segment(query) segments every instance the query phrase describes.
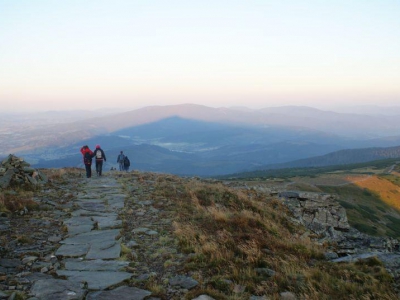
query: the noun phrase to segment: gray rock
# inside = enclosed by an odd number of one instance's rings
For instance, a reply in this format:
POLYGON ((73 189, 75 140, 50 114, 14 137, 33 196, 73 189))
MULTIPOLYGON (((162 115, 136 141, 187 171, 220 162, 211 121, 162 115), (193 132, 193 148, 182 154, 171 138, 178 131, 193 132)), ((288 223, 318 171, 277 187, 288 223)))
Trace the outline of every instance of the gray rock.
POLYGON ((66 244, 84 244, 103 243, 104 241, 111 240, 115 240, 120 233, 120 230, 116 229, 111 229, 113 230, 95 230, 87 233, 83 233, 66 239, 62 241, 61 242, 61 243, 66 244))
POLYGON ((215 299, 207 295, 201 295, 197 297, 192 299, 193 300, 215 300, 215 299))
POLYGON ((56 256, 71 257, 78 257, 83 256, 87 254, 90 248, 90 244, 65 244, 58 248, 58 249, 55 254, 56 256))
POLYGON ((21 266, 21 261, 18 259, 7 259, 3 258, 1 259, 0 260, 0 266, 6 268, 14 268, 19 266, 20 264, 21 266))
POLYGON ((366 253, 351 255, 346 256, 338 258, 332 260, 332 262, 337 262, 335 263, 342 262, 355 262, 360 260, 367 259, 373 257, 378 257, 380 253, 376 252, 372 252, 370 253, 366 253))
POLYGON ((145 201, 139 201, 138 204, 144 206, 152 205, 153 203, 153 201, 152 200, 149 200, 145 201))
POLYGON ((267 278, 274 276, 275 276, 276 272, 274 270, 266 268, 255 268, 255 270, 257 274, 267 278))
POLYGON ((66 276, 70 281, 77 282, 86 282, 88 286, 88 289, 93 290, 103 290, 117 284, 119 284, 125 280, 131 278, 132 274, 125 272, 117 272, 103 271, 99 272, 93 271, 75 271, 61 270, 57 270, 57 276, 66 276))
POLYGON ((94 228, 94 224, 92 225, 81 225, 75 226, 77 225, 69 226, 68 224, 67 229, 68 233, 70 237, 84 233, 86 233, 92 231, 94 228))
POLYGON ((112 215, 108 216, 104 216, 106 217, 98 216, 94 216, 92 217, 93 221, 97 223, 97 228, 102 230, 106 229, 121 228, 122 226, 122 220, 117 220, 118 215, 112 215))
POLYGON ((89 300, 107 300, 111 299, 126 300, 141 300, 145 298, 146 297, 151 295, 150 291, 140 289, 133 287, 122 286, 113 290, 96 292, 92 292, 87 295, 86 299, 89 300))
POLYGON ((125 245, 130 248, 135 248, 139 247, 139 245, 136 241, 132 240, 130 241, 125 245))
POLYGON ((49 243, 50 242, 57 243, 57 242, 61 241, 62 238, 59 236, 52 236, 48 238, 49 243))
POLYGON ((150 230, 146 232, 146 235, 150 235, 151 236, 159 234, 157 233, 159 232, 152 230, 150 230))
POLYGON ((6 189, 7 188, 10 186, 12 178, 16 175, 16 171, 15 173, 14 169, 10 169, 6 171, 3 176, 0 177, 0 188, 6 189))
POLYGON ((338 254, 334 252, 328 252, 324 253, 324 255, 327 260, 332 260, 338 258, 338 254))
POLYGON ((73 300, 80 300, 84 299, 86 291, 82 288, 80 282, 71 282, 66 280, 54 279, 49 279, 45 280, 39 280, 34 283, 31 290, 31 294, 40 299, 47 300, 66 300, 64 299, 73 300))
POLYGON ((24 257, 22 260, 22 263, 25 264, 31 263, 37 260, 39 258, 36 256, 26 256, 28 257, 24 257))
POLYGON ((82 202, 78 202, 78 204, 82 209, 92 211, 100 211, 102 212, 106 210, 105 204, 103 202, 99 201, 95 202, 93 201, 89 202, 83 201, 82 202))
POLYGON ((179 286, 182 288, 188 289, 189 290, 197 286, 198 284, 198 282, 192 278, 191 277, 181 276, 177 276, 175 277, 174 277, 169 280, 169 284, 173 286, 179 286))
POLYGON ((119 242, 113 241, 106 241, 106 240, 103 242, 91 243, 90 248, 90 249, 86 255, 86 259, 116 259, 120 257, 121 250, 121 246, 119 242))
POLYGON ((283 292, 281 293, 280 294, 280 299, 283 300, 295 300, 298 298, 291 292, 283 292))
POLYGON ((129 262, 123 261, 106 261, 97 259, 95 260, 85 261, 73 259, 74 260, 67 260, 65 263, 65 270, 76 271, 119 271, 129 265, 129 262))
POLYGON ((142 233, 145 233, 151 230, 148 228, 135 228, 137 229, 133 229, 132 232, 133 233, 140 233, 138 234, 142 233))

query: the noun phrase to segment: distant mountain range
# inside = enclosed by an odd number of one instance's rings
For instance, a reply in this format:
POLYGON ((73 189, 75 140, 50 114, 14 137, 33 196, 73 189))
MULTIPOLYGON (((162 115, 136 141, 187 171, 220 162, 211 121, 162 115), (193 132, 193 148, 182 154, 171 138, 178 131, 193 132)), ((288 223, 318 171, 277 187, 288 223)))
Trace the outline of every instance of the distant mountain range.
POLYGON ((261 167, 253 168, 253 170, 262 170, 275 169, 294 168, 317 167, 352 164, 361 163, 385 159, 400 158, 400 146, 395 147, 377 148, 349 149, 336 151, 325 155, 292 161, 286 163, 274 164, 266 165, 261 167))
MULTIPOLYGON (((188 175, 212 176, 269 167, 278 168, 288 165, 335 164, 339 161, 355 162, 362 157, 374 159, 363 150, 355 149, 394 147, 400 145, 400 128, 399 115, 370 115, 329 112, 307 107, 280 107, 255 110, 240 108, 215 108, 189 104, 184 105, 148 107, 128 112, 104 115, 104 111, 95 117, 85 118, 81 111, 71 123, 74 114, 66 114, 63 122, 63 113, 47 113, 55 119, 35 119, 29 124, 29 117, 25 116, 23 126, 9 120, 0 121, 0 156, 5 156, 11 153, 22 156, 35 167, 48 167, 81 166, 80 146, 87 144, 92 148, 99 143, 105 151, 108 159, 105 168, 115 167, 117 154, 122 150, 130 157, 132 168, 142 170, 188 175)), ((395 150, 386 150, 393 154, 395 150)))

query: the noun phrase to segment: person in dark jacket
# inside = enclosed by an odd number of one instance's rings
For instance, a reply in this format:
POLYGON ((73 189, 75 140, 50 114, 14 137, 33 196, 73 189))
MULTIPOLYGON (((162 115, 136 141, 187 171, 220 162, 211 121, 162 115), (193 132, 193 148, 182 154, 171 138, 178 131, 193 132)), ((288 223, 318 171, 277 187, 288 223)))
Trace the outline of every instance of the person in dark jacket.
POLYGON ((96 148, 93 154, 94 157, 96 162, 96 172, 98 176, 100 176, 102 175, 102 171, 103 161, 106 161, 106 157, 104 152, 101 148, 100 145, 96 145, 96 148))
POLYGON ((85 166, 86 172, 86 177, 89 178, 91 177, 91 167, 93 155, 93 153, 87 145, 84 145, 80 150, 83 156, 83 161, 85 166))
POLYGON ((125 154, 124 156, 123 151, 120 151, 120 153, 117 158, 117 162, 119 165, 119 171, 124 171, 125 167, 124 169, 124 164, 125 154))

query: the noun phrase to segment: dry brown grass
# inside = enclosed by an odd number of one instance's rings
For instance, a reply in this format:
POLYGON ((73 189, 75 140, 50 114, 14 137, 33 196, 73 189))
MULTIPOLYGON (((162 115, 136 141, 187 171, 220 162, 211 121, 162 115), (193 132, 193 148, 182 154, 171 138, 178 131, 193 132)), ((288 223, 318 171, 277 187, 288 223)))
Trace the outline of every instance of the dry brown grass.
POLYGON ((40 171, 47 176, 50 181, 62 181, 67 178, 74 177, 82 177, 85 172, 85 170, 81 168, 61 168, 57 169, 41 169, 40 171))
POLYGON ((400 187, 385 179, 375 176, 370 177, 363 180, 357 181, 354 184, 362 188, 365 188, 379 195, 382 201, 397 209, 400 209, 400 187))
POLYGON ((20 211, 24 209, 32 210, 37 209, 38 205, 33 199, 33 193, 28 191, 17 191, 19 192, 7 193, 0 193, 0 212, 8 212, 15 213, 20 211))
POLYGON ((178 178, 170 177, 165 181, 160 175, 155 186, 155 196, 167 198, 175 202, 177 215, 173 224, 174 232, 182 252, 191 254, 185 265, 185 271, 190 273, 202 284, 188 294, 187 300, 206 292, 216 299, 247 299, 252 295, 267 295, 272 299, 278 299, 281 292, 290 290, 303 299, 387 299, 395 297, 391 284, 391 278, 380 266, 378 272, 375 266, 348 264, 333 264, 325 261, 323 257, 324 248, 314 243, 308 238, 302 238, 305 229, 292 224, 288 219, 289 212, 279 201, 252 190, 234 190, 220 184, 207 184, 194 180, 186 182, 178 178), (275 275, 269 278, 256 273, 256 268, 268 268, 276 271, 275 275))

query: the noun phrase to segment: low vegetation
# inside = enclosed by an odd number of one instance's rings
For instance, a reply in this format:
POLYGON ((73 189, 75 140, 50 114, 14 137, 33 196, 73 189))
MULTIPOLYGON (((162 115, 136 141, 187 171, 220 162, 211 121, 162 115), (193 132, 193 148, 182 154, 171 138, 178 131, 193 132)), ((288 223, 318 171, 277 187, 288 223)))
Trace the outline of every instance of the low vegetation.
MULTIPOLYGON (((138 179, 154 181, 149 199, 165 199, 172 204, 168 206, 173 221, 173 235, 168 232, 160 233, 160 252, 151 259, 165 259, 164 268, 168 269, 172 266, 183 274, 188 274, 198 281, 199 285, 186 295, 186 299, 192 299, 202 294, 210 295, 215 299, 249 299, 251 295, 266 295, 271 299, 279 299, 282 292, 292 292, 300 299, 394 299, 398 297, 392 287, 393 279, 387 272, 380 261, 374 258, 355 263, 344 263, 336 264, 327 261, 324 257, 328 245, 317 245, 303 227, 293 224, 289 217, 290 213, 280 201, 254 189, 230 188, 220 183, 186 179, 170 175, 152 174, 150 180, 144 172, 138 179), (176 266, 175 253, 163 251, 162 244, 175 243, 180 252, 186 254, 187 258, 181 266, 176 266)), ((312 186, 302 182, 300 187, 339 194, 341 203, 347 209, 350 222, 359 229, 374 234, 385 234, 400 237, 400 219, 396 209, 380 199, 379 193, 372 191, 369 187, 362 188, 355 185, 335 186, 312 186), (387 223, 378 225, 383 219, 387 223)), ((25 206, 33 200, 33 192, 17 195, 11 193, 0 195, 0 209, 10 212, 20 208, 16 204, 25 206)), ((45 171, 48 177, 61 185, 67 176, 82 176, 84 170, 78 169, 45 171)), ((155 277, 146 282, 146 288, 161 297, 165 292, 163 283, 155 277)), ((378 180, 385 180, 397 186, 397 178, 382 176, 378 180)), ((127 248, 123 247, 123 259, 134 261, 127 248)), ((28 243, 29 239, 22 235, 18 238, 20 243, 28 243)), ((129 184, 129 174, 124 174, 124 184, 129 184)))
POLYGON ((17 213, 24 210, 32 210, 37 209, 38 205, 33 199, 33 194, 31 191, 17 190, 11 191, 3 191, 0 195, 0 212, 7 213, 17 213))
POLYGON ((324 192, 337 195, 340 203, 346 210, 350 225, 367 234, 379 236, 388 236, 400 239, 400 165, 398 159, 385 159, 371 162, 356 164, 334 166, 315 168, 307 168, 272 170, 261 171, 250 173, 237 174, 236 180, 241 180, 255 184, 281 180, 286 183, 281 185, 286 187, 286 189, 315 192, 324 192))
MULTIPOLYGON (((223 176, 219 176, 219 178, 228 179, 236 179, 234 180, 242 179, 244 180, 257 178, 261 180, 276 178, 289 179, 298 176, 319 176, 322 174, 341 172, 349 174, 373 174, 380 173, 387 168, 398 163, 399 159, 383 159, 385 160, 380 160, 362 163, 339 165, 335 165, 323 167, 309 167, 295 168, 273 169, 261 170, 249 172, 239 173, 223 176)), ((398 165, 395 170, 400 169, 398 165)))
POLYGON ((325 246, 319 246, 303 235, 304 229, 291 223, 288 218, 289 211, 278 201, 253 190, 231 189, 219 183, 203 183, 195 180, 183 183, 178 177, 174 181, 160 176, 155 186, 154 197, 164 197, 174 201, 176 208, 174 231, 180 251, 187 253, 189 258, 183 267, 183 271, 190 274, 201 283, 201 287, 195 289, 188 294, 187 299, 191 299, 198 295, 205 293, 217 299, 247 299, 252 295, 267 295, 276 300, 282 292, 289 291, 305 299, 392 299, 396 297, 391 286, 392 280, 379 261, 367 262, 355 264, 333 264, 324 259, 325 246))

